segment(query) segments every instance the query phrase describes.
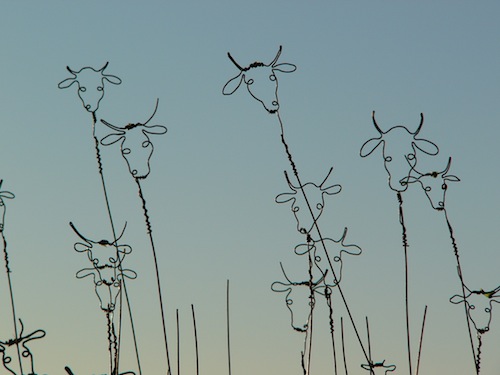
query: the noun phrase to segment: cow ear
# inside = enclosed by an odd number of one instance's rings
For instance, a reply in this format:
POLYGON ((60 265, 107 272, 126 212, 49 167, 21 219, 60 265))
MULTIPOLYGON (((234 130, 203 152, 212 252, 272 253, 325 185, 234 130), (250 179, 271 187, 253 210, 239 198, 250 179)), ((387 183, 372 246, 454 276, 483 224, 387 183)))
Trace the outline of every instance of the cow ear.
POLYGON ((141 130, 143 131, 143 133, 153 134, 157 135, 164 134, 167 132, 167 128, 165 126, 159 125, 155 125, 153 126, 146 126, 145 129, 141 130))
POLYGON ((396 366, 395 365, 391 365, 385 368, 387 369, 386 372, 388 371, 392 371, 391 372, 395 370, 396 368, 396 366))
POLYGON ((295 254, 299 255, 303 255, 309 253, 310 251, 315 249, 315 245, 311 244, 298 244, 294 249, 295 254))
POLYGON ((361 367, 366 370, 370 371, 371 369, 369 365, 365 364, 361 364, 361 367))
POLYGON ((129 279, 136 279, 137 277, 137 273, 134 271, 130 269, 123 269, 117 277, 123 279, 125 277, 129 279))
POLYGON ((77 82, 76 78, 69 78, 62 81, 58 84, 58 88, 63 89, 70 87, 70 86, 76 82, 77 82))
POLYGON ((92 247, 91 245, 79 242, 78 242, 74 244, 74 249, 78 252, 82 252, 89 251, 92 247))
POLYGON ((362 146, 360 150, 360 155, 361 157, 365 157, 369 155, 383 142, 382 137, 378 138, 373 138, 365 142, 362 146))
POLYGON ((462 295, 457 295, 459 294, 455 295, 450 298, 450 302, 454 304, 458 304, 464 302, 464 296, 462 295))
POLYGON ((421 151, 429 155, 437 155, 439 151, 439 148, 434 143, 427 140, 421 139, 414 139, 414 142, 412 142, 413 145, 421 151))
POLYGON ((106 80, 110 83, 113 84, 118 85, 122 83, 122 81, 119 77, 112 75, 103 75, 103 81, 104 79, 106 80))
POLYGON ((118 251, 119 252, 126 255, 131 253, 132 251, 132 250, 131 246, 127 245, 121 245, 117 247, 118 251))
POLYGON ((444 176, 444 178, 446 181, 456 182, 459 182, 460 180, 457 176, 453 175, 448 175, 444 176))
POLYGON ((13 193, 6 191, 2 191, 4 192, 0 192, 0 197, 3 198, 11 199, 15 198, 15 195, 13 193))
POLYGON ((124 134, 116 133, 112 133, 114 134, 110 134, 102 139, 100 140, 101 144, 106 146, 109 145, 113 144, 125 138, 124 134))
POLYGON ((273 71, 275 70, 286 73, 294 72, 297 68, 295 65, 287 63, 281 63, 283 64, 278 64, 273 67, 273 71))
POLYGON ((244 74, 240 73, 239 75, 229 80, 224 86, 222 91, 224 95, 230 95, 234 93, 239 87, 244 77, 244 74))
POLYGON ((271 289, 275 292, 286 292, 291 290, 291 286, 283 283, 281 282, 275 282, 271 285, 271 289))
POLYGON ((337 184, 321 189, 323 190, 321 191, 329 195, 334 195, 340 193, 340 192, 342 189, 341 185, 337 184))
POLYGON ((291 201, 295 202, 295 196, 294 198, 295 193, 283 193, 276 196, 275 201, 277 203, 285 203, 291 201))
POLYGON ((97 271, 93 268, 85 268, 87 269, 82 269, 77 272, 76 274, 76 278, 81 279, 91 275, 93 276, 95 283, 95 274, 97 271))

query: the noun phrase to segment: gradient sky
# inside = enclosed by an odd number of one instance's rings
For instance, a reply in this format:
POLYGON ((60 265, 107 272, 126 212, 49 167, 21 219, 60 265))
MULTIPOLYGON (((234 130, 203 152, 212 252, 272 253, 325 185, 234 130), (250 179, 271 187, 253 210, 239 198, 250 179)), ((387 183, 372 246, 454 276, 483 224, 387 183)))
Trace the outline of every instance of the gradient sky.
MULTIPOLYGON (((297 1, 81 1, 3 2, 0 20, 2 67, 0 71, 0 147, 2 188, 17 195, 7 203, 5 226, 17 311, 28 333, 42 327, 48 336, 30 343, 38 374, 63 374, 66 364, 78 375, 108 373, 106 324, 90 279, 76 280, 75 273, 89 264, 84 255, 72 250, 78 239, 67 223, 71 221, 91 239, 111 239, 91 131, 92 119, 77 97, 75 86, 59 91, 57 84, 70 76, 66 68, 100 67, 109 62, 106 72, 122 78, 122 85, 107 85, 97 117, 118 125, 147 121, 159 97, 159 107, 152 123, 167 126, 167 135, 155 136, 151 173, 142 185, 151 218, 159 260, 174 374, 176 370, 175 310, 180 309, 181 374, 195 374, 191 303, 196 309, 202 375, 227 374, 225 315, 226 280, 230 279, 232 374, 301 374, 299 355, 304 335, 293 331, 283 295, 272 292, 269 285, 282 279, 280 260, 294 280, 307 279, 307 261, 292 252, 303 241, 289 207, 274 203, 275 196, 288 190, 283 171, 291 172, 280 141, 278 118, 267 113, 242 87, 231 96, 222 96, 222 86, 238 73, 227 52, 244 66, 256 61, 270 62, 282 44, 281 62, 297 64, 296 72, 278 75, 280 111, 289 145, 303 180, 319 184, 333 165, 332 184, 342 184, 342 193, 328 198, 320 224, 327 237, 338 238, 348 226, 348 242, 358 244, 364 252, 345 263, 342 286, 362 338, 366 344, 365 316, 369 316, 372 360, 397 365, 396 374, 408 374, 405 345, 403 260, 396 194, 388 188, 380 148, 367 158, 359 157, 360 145, 377 134, 370 119, 373 109, 383 130, 399 124, 416 130, 422 111, 426 118, 420 135, 440 146, 439 155, 418 159, 424 169, 443 170, 450 155, 453 159, 450 173, 462 179, 448 188, 447 207, 461 256, 463 272, 472 289, 492 289, 500 285, 498 163, 500 76, 500 4, 496 1, 297 1)), ((424 305, 428 308, 420 374, 470 374, 474 372, 462 306, 451 305, 449 298, 460 291, 449 234, 442 212, 433 211, 422 191, 413 185, 404 195, 410 253, 411 333, 415 359, 424 305)), ((117 228, 128 227, 121 241, 134 247, 125 262, 140 275, 128 285, 138 337, 143 374, 165 374, 152 256, 136 187, 116 144, 102 149, 103 165, 117 228)), ((312 374, 333 374, 327 318, 323 300, 317 300, 312 374)), ((340 346, 340 316, 344 319, 349 374, 368 373, 359 366, 365 361, 338 294, 334 294, 335 339, 340 346)), ((500 365, 500 306, 494 306, 491 330, 483 339, 482 374, 496 374, 500 365)), ((13 335, 4 276, 1 280, 0 332, 4 341, 13 335)), ((130 328, 124 328, 121 370, 136 370, 130 342, 130 328)), ((103 136, 110 132, 99 124, 98 133, 103 136)))

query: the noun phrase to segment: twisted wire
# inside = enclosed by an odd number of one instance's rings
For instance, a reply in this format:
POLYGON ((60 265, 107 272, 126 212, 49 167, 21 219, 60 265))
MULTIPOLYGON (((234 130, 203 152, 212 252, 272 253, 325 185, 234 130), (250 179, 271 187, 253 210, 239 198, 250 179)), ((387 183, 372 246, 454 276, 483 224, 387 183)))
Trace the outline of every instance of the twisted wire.
POLYGON ((397 191, 397 198, 399 206, 399 219, 402 229, 402 239, 404 251, 405 283, 405 301, 406 323, 407 344, 408 358, 409 371, 410 375, 412 374, 411 348, 410 331, 409 304, 409 281, 408 258, 408 242, 406 232, 406 227, 404 222, 403 201, 401 192, 397 191))
MULTIPOLYGON (((454 234, 454 231, 450 221, 448 215, 446 208, 444 208, 445 219, 449 230, 449 234, 451 241, 454 254, 456 259, 457 267, 457 271, 461 286, 462 295, 465 302, 466 296, 465 283, 463 279, 463 276, 460 262, 460 258, 458 248, 454 234)), ((464 303, 464 310, 467 327, 471 349, 472 354, 474 362, 476 361, 476 356, 472 334, 468 311, 466 303, 464 303)), ((477 370, 477 375, 480 373, 477 370)))
POLYGON ((151 247, 153 256, 156 277, 157 285, 157 289, 160 307, 160 312, 161 314, 163 335, 165 347, 167 363, 167 374, 170 375, 171 371, 169 353, 165 314, 164 310, 163 301, 160 278, 159 269, 155 247, 151 226, 146 205, 146 201, 143 195, 141 186, 139 178, 135 178, 138 187, 139 197, 141 198, 143 210, 144 214, 151 247))
MULTIPOLYGON (((93 123, 92 130, 94 141, 99 174, 105 200, 106 209, 107 211, 117 255, 118 260, 119 256, 117 244, 117 239, 115 227, 106 186, 100 153, 99 142, 96 133, 96 116, 94 112, 92 112, 93 123)), ((139 371, 139 375, 142 375, 140 361, 140 357, 138 349, 136 333, 134 327, 132 311, 130 300, 128 297, 127 289, 125 279, 122 279, 123 287, 126 297, 127 307, 131 323, 132 331, 132 336, 134 343, 134 347, 139 371)), ((122 321, 122 313, 123 305, 120 303, 119 314, 119 320, 116 361, 116 372, 119 373, 119 363, 121 343, 122 321)), ((122 267, 119 263, 119 270, 122 271, 122 267)), ((120 293, 121 295, 121 288, 120 293)))
POLYGON ((19 337, 17 326, 17 318, 14 299, 14 294, 11 276, 10 276, 12 272, 9 266, 8 254, 7 247, 7 242, 3 231, 2 229, 1 233, 4 250, 4 256, 6 269, 6 273, 8 282, 9 293, 11 305, 12 318, 13 320, 14 333, 16 341, 16 347, 19 363, 21 374, 23 374, 23 368, 21 358, 21 353, 19 345, 17 341, 19 337))
MULTIPOLYGON (((361 338, 353 316, 341 286, 338 284, 338 289, 342 300, 345 307, 354 330, 359 344, 365 357, 368 362, 368 356, 361 338)), ((290 151, 284 135, 284 127, 279 111, 276 111, 277 116, 279 123, 281 131, 281 140, 286 151, 289 160, 293 170, 299 186, 303 186, 297 169, 294 162, 290 151)), ((314 222, 314 227, 318 233, 324 251, 329 265, 331 269, 335 279, 337 279, 333 266, 333 264, 327 251, 324 243, 323 238, 321 231, 317 222, 314 222)), ((301 192, 308 207, 309 211, 314 219, 314 214, 307 196, 301 187, 301 192)))
POLYGON ((331 289, 327 286, 325 289, 325 296, 327 303, 327 304, 329 311, 329 325, 332 343, 332 352, 333 356, 334 374, 336 375, 337 373, 337 362, 335 345, 334 332, 335 330, 333 316, 333 309, 331 295, 331 289))
POLYGON ((481 359, 481 354, 482 340, 482 336, 479 332, 477 335, 478 340, 478 344, 477 355, 475 362, 476 366, 476 371, 478 375, 479 375, 480 371, 481 359))

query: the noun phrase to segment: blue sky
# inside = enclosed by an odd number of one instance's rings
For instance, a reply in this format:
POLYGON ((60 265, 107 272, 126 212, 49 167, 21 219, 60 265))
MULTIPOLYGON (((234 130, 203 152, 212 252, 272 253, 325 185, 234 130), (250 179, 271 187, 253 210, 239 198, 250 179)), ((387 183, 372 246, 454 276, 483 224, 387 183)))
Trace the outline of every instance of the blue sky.
MULTIPOLYGON (((270 62, 282 44, 281 62, 297 64, 296 72, 278 75, 280 110, 288 142, 303 181, 320 183, 333 165, 331 181, 342 185, 342 193, 328 198, 320 223, 326 235, 338 238, 347 226, 350 240, 361 247, 364 253, 345 264, 342 285, 364 340, 364 316, 369 316, 373 359, 397 365, 396 373, 407 373, 404 327, 403 279, 401 237, 395 193, 389 189, 380 150, 363 159, 358 154, 363 142, 378 135, 370 120, 373 109, 383 130, 399 124, 416 130, 422 111, 426 118, 420 134, 440 146, 439 155, 418 159, 422 168, 442 170, 452 155, 451 171, 462 180, 450 185, 447 197, 448 212, 459 247, 463 271, 474 288, 492 289, 500 284, 498 236, 499 220, 497 153, 500 86, 499 5, 496 1, 421 1, 417 3, 389 1, 190 1, 178 2, 148 1, 24 2, 3 1, 0 19, 2 66, 0 73, 0 145, 2 189, 16 193, 16 198, 7 202, 6 230, 18 313, 28 330, 45 329, 48 337, 31 343, 38 373, 59 374, 67 364, 78 374, 107 373, 105 320, 89 279, 77 280, 74 273, 87 265, 85 257, 72 249, 78 239, 67 223, 71 222, 93 239, 111 238, 97 169, 91 129, 92 119, 77 97, 75 86, 60 91, 56 84, 70 76, 66 68, 101 67, 109 61, 106 71, 123 79, 121 86, 109 85, 97 116, 115 124, 143 122, 151 115, 158 97, 160 105, 152 123, 167 126, 168 134, 155 137, 151 173, 142 184, 152 222, 159 259, 171 346, 175 347, 175 309, 181 318, 181 373, 194 373, 194 353, 190 304, 196 307, 202 374, 226 374, 225 309, 225 280, 231 280, 232 369, 234 374, 299 374, 303 335, 292 330, 283 295, 271 292, 272 281, 283 280, 279 263, 296 279, 306 278, 306 264, 292 249, 305 240, 295 229, 296 222, 288 206, 274 203, 274 198, 288 188, 282 171, 290 169, 280 141, 277 116, 268 114, 242 87, 231 96, 222 96, 222 86, 238 73, 227 52, 243 66, 256 61, 270 62)), ((432 211, 423 192, 413 186, 403 195, 410 248, 410 279, 413 348, 417 343, 424 305, 429 305, 420 374, 474 373, 462 307, 447 302, 459 289, 448 230, 442 212, 432 211)), ((144 374, 164 373, 159 318, 152 259, 136 186, 115 144, 101 150, 112 208, 119 228, 128 222, 123 241, 134 248, 125 262, 140 275, 129 285, 138 333, 144 374)), ((325 306, 320 301, 315 318, 313 374, 332 374, 325 306)), ((484 335, 482 374, 494 374, 500 363, 494 349, 500 344, 499 307, 494 305, 491 333, 484 335)), ((350 374, 367 373, 359 366, 364 360, 350 324, 345 323, 346 344, 350 374)), ((345 309, 339 299, 334 301, 337 341, 345 309)), ((124 345, 122 370, 135 367, 130 346, 124 345)), ((0 332, 5 338, 12 333, 11 319, 1 319, 0 332)), ((98 131, 103 137, 109 131, 100 125, 98 131)), ((0 316, 10 316, 3 305, 0 316)), ((4 286, 0 298, 8 298, 4 286)))

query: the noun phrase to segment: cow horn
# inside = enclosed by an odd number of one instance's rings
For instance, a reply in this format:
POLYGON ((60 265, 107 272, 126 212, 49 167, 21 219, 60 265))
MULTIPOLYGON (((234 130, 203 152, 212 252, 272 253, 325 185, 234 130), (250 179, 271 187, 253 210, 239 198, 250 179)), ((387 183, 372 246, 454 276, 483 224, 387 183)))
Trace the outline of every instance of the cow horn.
POLYGON ((292 190, 296 191, 301 188, 296 187, 292 184, 286 171, 284 171, 285 177, 289 186, 292 190))
POLYGON ((384 133, 378 125, 375 118, 375 111, 372 111, 372 120, 375 127, 380 134, 384 134, 384 133))
POLYGON ((102 72, 105 70, 109 63, 109 61, 105 63, 105 64, 102 68, 97 71, 102 72))
POLYGON ((448 163, 446 167, 441 173, 443 176, 449 171, 451 165, 451 161, 452 159, 453 158, 449 157, 448 163))
POLYGON ((158 106, 159 102, 159 98, 157 98, 156 105, 153 113, 150 117, 143 125, 145 125, 153 118, 156 113, 158 106))
POLYGON ((229 52, 227 53, 228 57, 232 62, 240 71, 244 71, 244 70, 234 59, 229 52))
POLYGON ((322 188, 326 181, 327 181, 333 170, 333 167, 331 167, 327 175, 323 181, 319 186, 321 187, 319 188, 322 188))
POLYGON ((88 243, 93 243, 94 241, 89 240, 82 235, 76 228, 72 222, 69 223, 69 224, 73 230, 80 238, 88 243))
POLYGON ((120 132, 120 134, 125 134, 125 129, 118 127, 107 122, 107 121, 103 119, 99 120, 105 125, 116 131, 120 132))
POLYGON ((71 74, 75 75, 78 73, 74 71, 68 66, 66 66, 66 68, 71 74))
POLYGON ((274 64, 278 61, 279 57, 281 54, 282 50, 282 46, 280 44, 279 49, 274 59, 273 60, 268 66, 274 66, 274 64))
POLYGON ((417 129, 413 134, 416 135, 419 133, 423 125, 424 120, 424 116, 422 112, 420 115, 421 116, 421 120, 419 125, 417 129))

